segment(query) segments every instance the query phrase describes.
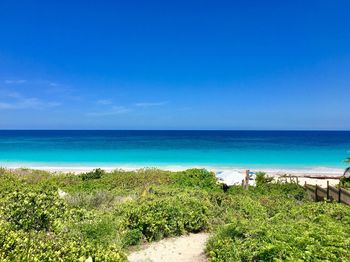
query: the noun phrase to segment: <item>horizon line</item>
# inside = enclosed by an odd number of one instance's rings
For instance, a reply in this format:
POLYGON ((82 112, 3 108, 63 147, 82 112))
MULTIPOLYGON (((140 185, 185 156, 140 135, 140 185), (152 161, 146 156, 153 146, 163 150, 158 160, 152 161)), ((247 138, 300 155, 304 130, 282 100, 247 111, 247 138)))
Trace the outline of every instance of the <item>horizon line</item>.
POLYGON ((350 132, 350 129, 0 129, 0 133, 2 131, 229 131, 227 132, 234 131, 277 131, 281 132, 286 131, 286 132, 291 131, 315 132, 350 132))

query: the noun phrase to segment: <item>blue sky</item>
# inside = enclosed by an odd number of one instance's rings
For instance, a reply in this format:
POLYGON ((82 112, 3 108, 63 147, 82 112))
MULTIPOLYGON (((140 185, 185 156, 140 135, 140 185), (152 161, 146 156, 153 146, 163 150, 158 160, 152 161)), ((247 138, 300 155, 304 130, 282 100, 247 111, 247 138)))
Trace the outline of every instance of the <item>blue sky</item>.
POLYGON ((350 3, 348 0, 241 1, 22 1, 0 1, 0 128, 5 129, 343 129, 350 130, 349 98, 350 92, 350 3))

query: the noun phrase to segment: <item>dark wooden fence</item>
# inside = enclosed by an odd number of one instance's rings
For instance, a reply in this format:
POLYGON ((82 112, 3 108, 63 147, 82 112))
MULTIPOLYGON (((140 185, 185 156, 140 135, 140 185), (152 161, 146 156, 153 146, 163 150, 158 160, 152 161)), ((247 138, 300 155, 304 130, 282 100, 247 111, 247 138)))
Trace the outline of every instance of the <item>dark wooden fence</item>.
POLYGON ((350 193, 349 191, 342 188, 337 188, 333 186, 330 186, 328 182, 327 183, 327 188, 323 188, 319 186, 310 185, 305 183, 304 187, 306 190, 309 197, 315 201, 320 201, 327 200, 334 201, 345 204, 350 205, 350 193))

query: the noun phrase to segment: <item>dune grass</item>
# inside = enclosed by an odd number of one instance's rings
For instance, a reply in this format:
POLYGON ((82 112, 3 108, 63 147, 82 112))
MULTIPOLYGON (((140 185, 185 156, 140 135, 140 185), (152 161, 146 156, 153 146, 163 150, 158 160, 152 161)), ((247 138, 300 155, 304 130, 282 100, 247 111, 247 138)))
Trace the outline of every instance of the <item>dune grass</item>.
POLYGON ((209 231, 212 235, 205 250, 210 261, 276 261, 280 260, 303 261, 327 260, 332 261, 344 261, 350 259, 350 246, 349 207, 340 204, 323 202, 314 203, 307 200, 301 187, 294 184, 276 184, 262 178, 257 187, 244 190, 240 187, 231 187, 225 194, 212 173, 201 169, 192 169, 180 172, 172 172, 155 169, 143 169, 135 171, 116 170, 111 172, 97 170, 79 175, 71 174, 53 174, 42 171, 25 169, 13 171, 0 169, 0 261, 84 261, 89 258, 95 261, 125 261, 130 246, 192 232, 209 231))

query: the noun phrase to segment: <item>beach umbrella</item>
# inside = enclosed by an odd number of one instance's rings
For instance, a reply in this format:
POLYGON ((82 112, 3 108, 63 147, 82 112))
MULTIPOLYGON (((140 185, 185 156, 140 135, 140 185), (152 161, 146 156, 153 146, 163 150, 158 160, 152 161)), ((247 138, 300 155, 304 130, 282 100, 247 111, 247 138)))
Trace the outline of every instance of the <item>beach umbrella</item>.
POLYGON ((234 170, 227 170, 219 172, 216 173, 216 177, 223 183, 229 186, 235 185, 239 185, 241 184, 243 179, 244 179, 244 175, 243 172, 234 170))

